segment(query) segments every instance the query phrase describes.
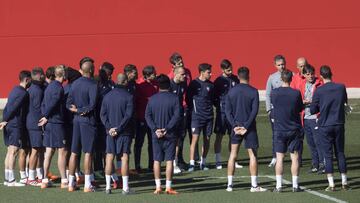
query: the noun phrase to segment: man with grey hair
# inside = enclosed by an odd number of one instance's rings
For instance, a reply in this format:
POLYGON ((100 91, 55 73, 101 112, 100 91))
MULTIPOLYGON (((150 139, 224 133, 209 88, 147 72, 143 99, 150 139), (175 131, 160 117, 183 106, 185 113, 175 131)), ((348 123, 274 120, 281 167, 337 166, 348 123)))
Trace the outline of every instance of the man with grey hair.
POLYGON ((273 107, 271 103, 271 93, 273 89, 279 88, 282 84, 281 76, 281 72, 286 69, 286 62, 285 58, 281 55, 276 55, 274 58, 274 65, 277 70, 276 72, 270 75, 267 81, 266 88, 266 110, 269 116, 272 130, 272 157, 273 157, 271 161, 268 166, 269 167, 274 167, 276 163, 276 155, 274 149, 274 139, 272 109, 273 107))
POLYGON ((134 106, 133 103, 133 97, 127 90, 127 76, 124 74, 119 74, 117 78, 117 87, 113 89, 104 97, 101 108, 100 116, 101 120, 105 127, 107 135, 106 138, 106 164, 105 168, 106 190, 105 190, 107 194, 111 194, 111 175, 113 171, 113 161, 116 156, 120 156, 122 161, 121 170, 123 185, 123 194, 129 194, 130 192, 128 183, 129 175, 129 156, 131 149, 132 135, 132 131, 130 123, 133 115, 134 106))

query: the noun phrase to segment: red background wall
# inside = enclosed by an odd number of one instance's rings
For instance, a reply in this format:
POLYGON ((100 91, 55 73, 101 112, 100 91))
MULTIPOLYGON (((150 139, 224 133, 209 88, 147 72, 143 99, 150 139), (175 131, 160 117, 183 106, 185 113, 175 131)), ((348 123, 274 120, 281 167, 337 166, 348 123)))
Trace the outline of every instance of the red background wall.
POLYGON ((107 0, 102 1, 92 0, 63 1, 45 0, 20 1, 0 0, 0 99, 5 97, 17 82, 17 75, 20 69, 30 69, 35 66, 46 67, 60 63, 70 65, 77 68, 79 59, 85 55, 95 58, 97 67, 105 60, 113 63, 117 68, 117 74, 126 63, 133 63, 141 70, 144 65, 151 64, 155 65, 159 72, 169 72, 170 67, 168 59, 172 52, 177 51, 183 55, 186 66, 191 68, 195 75, 198 63, 207 62, 214 65, 214 78, 220 73, 219 64, 222 58, 229 58, 237 69, 240 65, 247 65, 251 70, 253 86, 264 90, 267 76, 275 70, 272 65, 273 55, 282 54, 287 58, 288 68, 294 70, 296 58, 303 55, 318 69, 320 65, 327 64, 333 67, 336 81, 341 81, 349 87, 360 87, 358 60, 360 59, 360 1, 354 0, 341 1, 333 0, 316 0, 291 1, 285 0, 261 1, 257 0, 249 1, 234 0, 212 1, 199 0, 195 1, 187 0, 180 1, 162 0, 107 0))

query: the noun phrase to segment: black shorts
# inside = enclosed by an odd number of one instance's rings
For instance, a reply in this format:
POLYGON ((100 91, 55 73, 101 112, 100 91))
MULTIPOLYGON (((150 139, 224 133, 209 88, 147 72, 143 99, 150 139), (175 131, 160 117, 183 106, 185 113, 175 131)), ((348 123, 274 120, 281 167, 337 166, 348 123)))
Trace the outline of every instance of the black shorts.
POLYGON ((258 139, 257 130, 255 129, 251 129, 247 131, 243 136, 237 135, 232 131, 231 136, 231 144, 237 144, 241 145, 242 141, 245 140, 245 148, 248 149, 256 149, 259 147, 259 143, 258 139))
POLYGON ((45 127, 45 131, 43 139, 43 143, 44 147, 57 148, 64 148, 66 144, 66 131, 65 126, 64 124, 52 123, 47 123, 45 127))
POLYGON ((282 153, 286 153, 287 151, 291 153, 293 153, 296 151, 298 151, 299 152, 301 148, 304 136, 303 131, 301 130, 296 130, 292 131, 274 131, 274 144, 275 152, 282 153))
POLYGON ((4 142, 6 146, 15 146, 21 148, 25 148, 30 146, 27 132, 25 128, 19 128, 6 126, 4 129, 4 134, 3 132, 4 138, 4 142))
POLYGON ((131 149, 132 137, 127 135, 122 135, 113 137, 109 135, 107 135, 106 138, 106 153, 117 155, 121 155, 125 153, 128 154, 132 153, 131 152, 131 149))
POLYGON ((223 134, 221 135, 227 134, 225 133, 231 134, 232 131, 231 126, 228 121, 225 114, 226 113, 218 112, 217 113, 215 121, 215 125, 214 132, 217 134, 223 134))
POLYGON ((152 138, 153 154, 153 159, 160 162, 163 161, 172 161, 175 159, 176 145, 177 141, 176 138, 163 138, 159 139, 155 138, 152 138))
POLYGON ((73 133, 71 151, 76 154, 82 153, 81 152, 81 148, 84 153, 92 153, 94 148, 94 144, 96 136, 96 130, 97 132, 96 125, 95 125, 88 122, 81 122, 74 119, 73 126, 73 133))
POLYGON ((198 119, 192 119, 191 123, 192 133, 193 134, 200 135, 201 131, 202 131, 204 136, 210 137, 212 135, 213 123, 213 119, 204 120, 198 119))

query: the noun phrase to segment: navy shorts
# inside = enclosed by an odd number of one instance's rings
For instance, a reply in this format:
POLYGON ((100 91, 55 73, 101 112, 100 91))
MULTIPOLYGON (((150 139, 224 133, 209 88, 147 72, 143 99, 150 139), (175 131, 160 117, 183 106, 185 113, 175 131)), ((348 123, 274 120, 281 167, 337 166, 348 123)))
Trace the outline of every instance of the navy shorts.
POLYGON ((257 130, 255 129, 249 129, 243 136, 237 135, 236 135, 234 131, 232 131, 231 136, 231 144, 237 144, 241 145, 242 141, 245 140, 245 144, 244 145, 246 149, 256 149, 259 147, 259 143, 258 139, 257 130))
POLYGON ((43 134, 44 134, 42 130, 28 130, 30 145, 33 148, 38 148, 43 147, 43 134))
POLYGON ((107 135, 106 138, 106 153, 120 155, 125 154, 123 153, 129 154, 131 153, 131 149, 132 137, 127 135, 122 135, 113 137, 109 135, 107 135))
POLYGON ((65 148, 70 151, 72 143, 73 126, 71 122, 71 124, 69 123, 67 123, 64 125, 66 134, 65 138, 66 136, 66 141, 65 148))
POLYGON ((45 127, 45 131, 43 139, 43 144, 45 147, 54 148, 64 148, 66 144, 66 133, 65 129, 64 124, 52 123, 47 123, 45 127))
POLYGON ((176 145, 177 141, 176 138, 163 138, 159 139, 155 138, 152 138, 153 150, 153 157, 154 161, 160 161, 158 162, 165 161, 172 161, 175 159, 176 145))
POLYGON ((4 129, 4 134, 3 132, 4 138, 4 142, 6 146, 15 146, 20 148, 24 148, 28 145, 27 141, 28 136, 26 131, 24 128, 20 128, 10 127, 6 126, 4 129))
POLYGON ((178 122, 174 130, 174 134, 176 138, 184 139, 186 135, 185 131, 186 127, 186 121, 184 117, 181 117, 178 122))
POLYGON ((231 126, 228 121, 226 117, 225 113, 217 112, 215 123, 214 132, 217 134, 223 134, 221 135, 227 134, 225 133, 231 134, 232 131, 231 126))
POLYGON ((192 119, 191 123, 192 133, 193 134, 201 135, 200 134, 202 130, 204 136, 210 137, 212 133, 213 125, 213 119, 204 120, 198 119, 192 119))
POLYGON ((107 133, 105 127, 102 125, 97 125, 97 131, 98 133, 95 139, 94 147, 95 151, 95 152, 104 153, 106 151, 107 147, 107 133))
POLYGON ((274 142, 275 152, 281 153, 285 153, 288 151, 291 153, 298 151, 299 152, 301 148, 304 136, 303 131, 301 130, 296 130, 292 131, 274 131, 274 142))
POLYGON ((73 124, 73 131, 72 144, 71 149, 72 153, 79 154, 81 153, 81 148, 84 153, 92 153, 94 148, 94 144, 96 136, 96 125, 92 124, 88 122, 81 122, 74 119, 73 124))

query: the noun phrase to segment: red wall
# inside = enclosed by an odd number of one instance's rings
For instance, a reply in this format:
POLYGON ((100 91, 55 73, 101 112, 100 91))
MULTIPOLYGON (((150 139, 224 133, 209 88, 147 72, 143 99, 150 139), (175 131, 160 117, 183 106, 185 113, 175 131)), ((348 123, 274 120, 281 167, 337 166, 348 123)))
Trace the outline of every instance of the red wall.
POLYGON ((339 1, 335 0, 299 1, 280 0, 276 1, 252 1, 230 0, 219 1, 189 0, 178 1, 164 0, 107 0, 101 1, 91 0, 63 1, 40 0, 24 1, 0 0, 0 98, 6 97, 10 90, 17 83, 17 72, 22 69, 30 69, 35 66, 45 67, 62 63, 77 67, 79 59, 84 56, 90 56, 94 58, 98 67, 105 60, 112 62, 117 68, 118 73, 126 63, 136 64, 140 69, 147 64, 153 64, 158 68, 158 72, 169 72, 168 58, 172 52, 177 51, 183 55, 186 65, 192 69, 195 75, 197 65, 203 61, 214 65, 214 79, 219 72, 219 64, 222 58, 229 58, 236 68, 246 64, 252 71, 252 84, 260 89, 264 89, 268 74, 275 70, 272 65, 272 57, 280 52, 287 58, 289 68, 294 70, 296 58, 304 55, 317 68, 324 63, 334 67, 335 80, 343 82, 349 87, 360 87, 358 60, 360 59, 360 1, 355 0, 339 1))

